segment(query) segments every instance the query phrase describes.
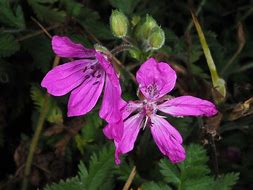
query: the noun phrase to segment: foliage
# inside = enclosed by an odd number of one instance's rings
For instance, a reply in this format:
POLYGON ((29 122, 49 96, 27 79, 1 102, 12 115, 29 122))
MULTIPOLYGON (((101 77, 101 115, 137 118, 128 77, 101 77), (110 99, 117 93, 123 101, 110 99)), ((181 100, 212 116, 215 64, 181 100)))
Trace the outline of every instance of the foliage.
POLYGON ((0 32, 0 57, 7 57, 13 54, 17 51, 19 50, 19 43, 17 42, 16 41, 14 36, 10 34, 1 34, 0 32))
POLYGON ((237 182, 239 174, 237 173, 231 173, 221 176, 216 179, 212 176, 210 176, 210 170, 206 164, 208 159, 206 152, 200 145, 191 144, 187 149, 187 157, 185 161, 181 163, 177 166, 172 164, 166 159, 162 159, 159 164, 161 172, 165 178, 163 179, 168 183, 172 184, 179 189, 195 190, 202 189, 210 189, 225 190, 230 189, 231 186, 237 182))
MULTIPOLYGON (((0 190, 20 189, 23 177, 23 169, 39 118, 46 109, 45 120, 35 153, 36 154, 29 177, 30 189, 56 190, 61 189, 90 189, 122 189, 134 166, 138 169, 131 185, 132 189, 154 190, 175 189, 186 190, 210 189, 224 190, 233 189, 252 189, 253 153, 252 148, 253 124, 252 71, 253 67, 252 4, 245 0, 233 2, 226 0, 203 1, 129 0, 86 1, 80 0, 0 0, 0 141, 0 190), (84 116, 68 118, 66 113, 68 95, 61 97, 49 96, 40 84, 46 73, 52 68, 55 55, 51 47, 51 40, 45 31, 52 35, 66 36, 88 48, 99 47, 115 56, 112 62, 119 73, 124 100, 135 99, 137 87, 134 78, 138 68, 147 58, 152 57, 170 64, 177 72, 177 84, 170 96, 192 95, 212 101, 218 100, 219 114, 212 118, 168 118, 169 122, 182 134, 188 158, 180 164, 171 164, 159 151, 151 139, 148 129, 141 131, 134 150, 122 158, 122 163, 118 167, 114 163, 114 150, 105 137, 102 130, 106 124, 99 116, 100 99, 95 109, 84 116), (113 12, 121 16, 110 24, 110 18, 113 12), (124 26, 124 31, 117 30, 119 18, 124 26), (190 10, 195 10, 196 17, 193 22, 190 10), (214 175, 216 171, 214 164, 218 165, 218 175, 214 175), (61 170, 62 162, 66 168, 61 170), (124 33, 116 36, 115 32, 124 33), (70 177, 77 173, 77 177, 70 177), (55 161, 52 165, 50 159, 55 161), (218 163, 214 163, 215 157, 218 163)), ((69 58, 61 58, 59 64, 69 62, 69 58)))
POLYGON ((101 190, 112 189, 112 185, 111 180, 113 180, 112 175, 112 170, 114 166, 113 155, 113 149, 112 147, 108 148, 104 147, 98 154, 93 154, 91 157, 89 164, 89 168, 88 170, 83 162, 81 162, 78 167, 79 171, 78 176, 67 180, 66 181, 62 181, 57 184, 54 184, 50 186, 45 187, 44 190, 70 190, 68 189, 77 190, 95 190, 99 189, 101 190))

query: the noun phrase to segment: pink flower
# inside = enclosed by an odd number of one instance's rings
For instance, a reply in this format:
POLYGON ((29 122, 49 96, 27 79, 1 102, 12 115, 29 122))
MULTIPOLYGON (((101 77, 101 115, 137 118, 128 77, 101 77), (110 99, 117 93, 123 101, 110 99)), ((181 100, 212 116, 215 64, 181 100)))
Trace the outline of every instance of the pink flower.
POLYGON ((155 142, 161 152, 171 160, 171 162, 176 163, 183 161, 186 157, 184 149, 182 145, 182 138, 179 132, 161 116, 156 113, 159 111, 175 116, 210 116, 215 115, 217 111, 214 104, 208 101, 192 96, 183 96, 174 98, 165 95, 174 88, 176 81, 176 73, 167 63, 161 62, 158 63, 154 58, 150 58, 143 64, 137 72, 137 81, 139 84, 139 89, 144 96, 144 100, 135 101, 131 101, 125 106, 121 107, 124 124, 123 134, 121 139, 116 140, 113 138, 112 131, 115 131, 118 126, 107 125, 104 129, 104 134, 110 139, 114 139, 116 148, 115 155, 115 160, 116 164, 120 163, 119 156, 132 150, 140 129, 148 126, 150 129, 155 142))
POLYGON ((101 118, 105 119, 108 123, 119 123, 122 117, 119 109, 119 105, 121 98, 121 90, 119 80, 115 71, 105 55, 93 49, 88 49, 80 44, 76 44, 66 37, 54 36, 52 40, 52 49, 59 57, 64 57, 81 58, 76 60, 57 66, 48 72, 42 81, 41 86, 47 88, 47 92, 55 96, 61 96, 71 92, 68 103, 68 116, 76 116, 83 115, 90 111, 96 104, 104 87, 104 95, 99 114, 101 118))

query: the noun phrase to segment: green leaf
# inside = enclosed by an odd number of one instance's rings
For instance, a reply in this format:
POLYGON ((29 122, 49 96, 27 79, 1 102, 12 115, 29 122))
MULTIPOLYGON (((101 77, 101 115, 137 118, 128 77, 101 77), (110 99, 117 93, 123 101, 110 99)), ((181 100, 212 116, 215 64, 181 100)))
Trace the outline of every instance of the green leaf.
POLYGON ((60 183, 51 185, 52 186, 48 186, 43 190, 104 190, 113 189, 112 187, 113 181, 114 155, 113 151, 114 152, 112 147, 108 148, 104 147, 98 154, 94 154, 91 158, 90 165, 88 171, 87 169, 83 162, 80 162, 78 169, 79 169, 78 176, 67 180, 65 181, 61 181, 60 183))
POLYGON ((178 170, 176 166, 177 165, 174 165, 170 163, 165 159, 163 159, 159 162, 160 170, 161 174, 165 177, 166 178, 164 178, 166 182, 175 184, 179 184, 180 182, 180 175, 178 170))
POLYGON ((13 54, 17 51, 18 51, 20 47, 19 43, 18 43, 13 35, 5 33, 0 33, 0 57, 7 57, 13 54))
POLYGON ((168 185, 160 183, 161 184, 158 184, 154 182, 148 182, 146 183, 145 183, 142 185, 142 189, 145 190, 171 190, 171 189, 168 185))
POLYGON ((134 10, 140 1, 141 0, 110 0, 111 5, 116 8, 120 10, 126 14, 131 15, 129 14, 133 13, 134 10))
MULTIPOLYGON (((48 112, 46 115, 46 120, 52 123, 56 123, 58 124, 63 122, 63 118, 61 109, 59 108, 57 104, 51 96, 48 103, 49 110, 48 108, 48 112)), ((41 112, 45 99, 45 93, 42 92, 41 88, 35 85, 32 85, 31 90, 31 97, 34 102, 35 105, 38 111, 41 112)))
POLYGON ((183 179, 196 178, 206 175, 210 173, 210 170, 206 164, 208 160, 208 158, 205 149, 201 146, 195 144, 191 144, 187 149, 187 155, 186 160, 178 165, 181 171, 181 177, 183 177, 183 179))
POLYGON ((232 186, 235 185, 239 178, 239 173, 230 173, 223 175, 219 177, 218 178, 215 183, 214 186, 215 189, 218 190, 228 190, 232 189, 232 186))
POLYGON ((17 6, 15 10, 12 9, 9 0, 1 0, 0 3, 1 10, 0 13, 0 23, 2 23, 6 25, 7 26, 16 28, 21 30, 25 28, 25 22, 23 13, 22 9, 20 5, 17 6))
POLYGON ((28 0, 29 5, 31 6, 34 12, 41 21, 45 21, 49 23, 60 22, 64 22, 66 14, 64 11, 61 11, 56 8, 52 8, 48 6, 44 3, 48 3, 52 4, 58 1, 59 0, 49 0, 45 1, 39 0, 28 0))
POLYGON ((226 96, 226 90, 225 81, 221 78, 219 76, 216 67, 206 40, 204 34, 196 16, 195 16, 193 12, 191 12, 193 20, 193 22, 196 28, 199 38, 202 48, 204 52, 205 57, 210 71, 213 85, 213 87, 218 93, 218 95, 214 95, 214 98, 217 103, 219 103, 223 102, 226 96))
POLYGON ((203 176, 198 178, 187 180, 185 180, 181 185, 181 189, 190 190, 204 190, 202 189, 209 190, 213 190, 212 184, 213 186, 214 182, 214 181, 212 177, 208 176, 203 176))
POLYGON ((86 179, 85 181, 85 185, 87 189, 88 190, 96 190, 100 187, 107 181, 107 177, 111 172, 114 167, 114 150, 111 146, 108 150, 108 148, 104 148, 100 151, 98 155, 94 154, 92 155, 89 166, 89 174, 86 179))
POLYGON ((214 177, 210 175, 210 170, 207 165, 208 158, 205 150, 201 145, 192 144, 186 148, 187 155, 185 160, 176 166, 167 160, 169 159, 162 159, 159 164, 161 173, 164 177, 164 181, 173 185, 182 190, 211 190, 215 189, 220 190, 227 190, 233 185, 234 185, 238 178, 238 174, 228 174, 219 178, 216 180, 214 180, 214 177))
POLYGON ((68 179, 65 181, 61 181, 57 184, 54 184, 50 186, 47 186, 43 189, 46 190, 84 190, 84 187, 83 189, 82 184, 78 178, 70 178, 72 179, 68 179))
POLYGON ((40 37, 34 37, 26 40, 21 43, 23 48, 29 52, 33 59, 33 63, 35 68, 39 69, 44 73, 48 72, 50 69, 52 64, 52 60, 54 56, 54 55, 51 49, 51 42, 47 37, 43 36, 38 36, 40 37))

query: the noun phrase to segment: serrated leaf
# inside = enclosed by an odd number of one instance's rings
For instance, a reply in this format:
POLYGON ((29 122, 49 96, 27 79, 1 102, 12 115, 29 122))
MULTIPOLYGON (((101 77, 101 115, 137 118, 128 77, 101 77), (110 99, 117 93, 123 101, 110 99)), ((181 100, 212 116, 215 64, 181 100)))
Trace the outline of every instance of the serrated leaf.
POLYGON ((182 182, 181 189, 190 190, 204 190, 202 189, 209 190, 213 190, 213 189, 212 185, 213 187, 214 182, 213 178, 209 176, 205 176, 201 177, 193 179, 187 180, 183 183, 182 182))
POLYGON ((206 175, 210 173, 210 169, 208 168, 206 164, 208 160, 208 158, 205 149, 201 146, 195 144, 191 144, 187 149, 187 153, 186 160, 178 165, 181 171, 181 174, 184 179, 195 178, 206 175))
POLYGON ((84 190, 84 187, 83 189, 82 184, 78 178, 71 178, 73 179, 69 179, 65 181, 60 181, 57 185, 56 183, 50 186, 47 186, 43 189, 46 190, 84 190))
POLYGON ((78 167, 79 171, 78 176, 65 181, 61 181, 60 183, 51 185, 52 186, 48 186, 43 190, 102 190, 113 189, 113 178, 114 158, 113 149, 112 147, 108 148, 104 147, 98 154, 93 154, 90 161, 89 170, 87 170, 87 169, 83 162, 80 163, 78 167))
POLYGON ((13 54, 17 51, 18 51, 20 47, 19 43, 18 43, 13 35, 5 33, 0 33, 0 57, 7 57, 13 54))
POLYGON ((238 178, 238 174, 231 173, 231 175, 228 174, 219 178, 216 180, 214 180, 214 177, 210 175, 210 170, 207 165, 208 158, 205 150, 201 145, 192 144, 186 148, 187 155, 186 160, 177 165, 178 167, 170 162, 165 158, 161 160, 159 164, 160 168, 160 171, 165 178, 163 179, 168 183, 175 185, 178 189, 185 190, 211 190, 215 189, 219 190, 227 190, 233 185, 234 185, 238 178))
POLYGON ((87 190, 96 190, 106 182, 107 178, 107 177, 111 172, 114 166, 114 151, 112 147, 108 148, 104 148, 100 151, 98 155, 94 154, 92 155, 91 160, 89 166, 89 174, 85 181, 86 186, 87 190))
POLYGON ((21 43, 23 48, 29 52, 27 53, 30 53, 33 59, 33 63, 35 68, 39 69, 44 73, 49 72, 47 71, 51 68, 52 60, 54 56, 54 55, 51 49, 51 42, 47 37, 43 36, 38 36, 40 37, 35 37, 24 41, 21 43))
POLYGON ((224 175, 223 175, 217 178, 216 183, 215 181, 214 188, 217 190, 228 190, 232 189, 232 186, 235 185, 239 178, 239 173, 229 173, 224 175))
MULTIPOLYGON (((50 97, 48 103, 48 107, 49 107, 48 111, 46 115, 46 120, 52 123, 56 123, 58 124, 63 122, 63 118, 61 109, 60 109, 55 101, 50 97)), ((45 93, 42 92, 41 88, 35 85, 32 85, 31 90, 31 97, 33 101, 36 106, 36 108, 40 113, 42 109, 45 99, 45 93)))
POLYGON ((144 183, 142 186, 142 189, 145 190, 171 190, 171 189, 168 185, 160 183, 160 185, 158 182, 158 184, 154 182, 146 182, 148 183, 144 183))
POLYGON ((0 3, 1 10, 0 13, 0 23, 2 23, 6 25, 6 26, 13 27, 19 29, 24 29, 25 27, 25 22, 23 12, 21 6, 18 5, 15 10, 12 9, 10 5, 10 1, 8 0, 1 0, 0 3))
POLYGON ((44 4, 42 3, 53 3, 57 1, 53 1, 41 2, 41 0, 28 0, 29 5, 31 6, 33 10, 36 15, 41 21, 45 21, 49 23, 56 22, 63 22, 65 19, 66 13, 55 8, 50 8, 44 4))
POLYGON ((88 174, 88 171, 84 163, 83 164, 82 160, 78 166, 79 171, 78 174, 80 178, 81 182, 82 181, 86 180, 84 179, 87 178, 88 174))
POLYGON ((160 170, 160 171, 165 178, 165 181, 169 183, 178 184, 180 183, 180 175, 176 166, 177 165, 174 165, 168 162, 168 160, 164 159, 163 159, 159 162, 160 170))

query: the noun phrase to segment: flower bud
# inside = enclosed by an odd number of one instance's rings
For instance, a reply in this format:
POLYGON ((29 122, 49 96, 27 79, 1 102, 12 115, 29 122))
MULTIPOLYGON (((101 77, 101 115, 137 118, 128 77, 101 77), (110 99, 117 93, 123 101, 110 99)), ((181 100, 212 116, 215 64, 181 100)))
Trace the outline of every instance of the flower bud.
POLYGON ((119 38, 122 38, 126 36, 128 28, 128 20, 126 16, 121 12, 117 10, 113 10, 111 15, 110 20, 111 29, 114 35, 115 36, 119 38))
POLYGON ((162 27, 155 27, 151 32, 148 38, 148 44, 149 48, 154 50, 158 49, 162 47, 165 41, 165 36, 164 31, 160 28, 162 27))
POLYGON ((136 38, 140 40, 144 40, 148 39, 149 36, 151 31, 152 31, 152 29, 158 26, 156 22, 151 16, 147 15, 146 14, 146 18, 144 22, 137 26, 135 36, 136 34, 136 38))
POLYGON ((105 54, 107 54, 108 51, 109 53, 109 50, 105 47, 100 44, 95 44, 94 46, 95 50, 101 52, 105 54))

